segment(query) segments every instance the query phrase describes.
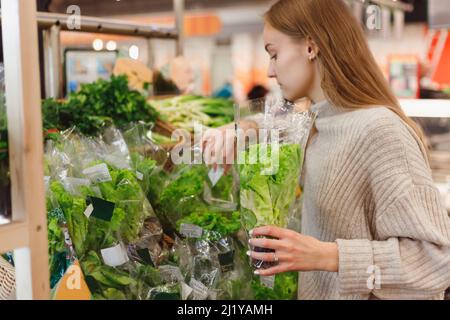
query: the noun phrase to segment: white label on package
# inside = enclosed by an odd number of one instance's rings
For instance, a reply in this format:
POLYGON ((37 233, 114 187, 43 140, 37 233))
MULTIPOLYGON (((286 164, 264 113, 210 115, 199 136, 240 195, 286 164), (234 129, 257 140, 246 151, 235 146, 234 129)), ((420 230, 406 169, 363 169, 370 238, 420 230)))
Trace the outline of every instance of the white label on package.
POLYGON ((96 183, 107 182, 112 181, 112 179, 107 166, 105 163, 103 163, 83 170, 83 174, 84 174, 89 177, 92 182, 92 183, 96 183))
POLYGON ((193 292, 193 289, 188 285, 184 282, 182 282, 181 287, 181 292, 182 300, 187 300, 192 292, 193 292))
POLYGON ((181 224, 180 229, 180 233, 184 236, 188 238, 199 238, 201 237, 203 233, 203 229, 200 227, 196 225, 190 224, 181 224))
POLYGON ((208 296, 208 288, 202 283, 192 278, 189 284, 190 286, 193 290, 193 300, 206 300, 208 296))
POLYGON ((170 282, 183 282, 183 277, 179 268, 180 267, 168 265, 164 265, 157 268, 160 270, 162 278, 167 281, 170 282))
POLYGON ((208 176, 211 182, 213 187, 214 187, 223 175, 224 174, 224 170, 223 167, 218 167, 215 171, 214 168, 209 171, 208 176))
POLYGON ((101 253, 104 263, 109 266, 114 267, 120 266, 129 261, 128 257, 126 252, 121 244, 118 244, 117 246, 101 250, 101 253))
POLYGON ((275 276, 260 276, 260 280, 263 285, 269 288, 273 289, 275 281, 275 276))
POLYGON ((137 179, 142 181, 144 177, 144 176, 141 172, 137 171, 136 170, 136 175, 137 179))
POLYGON ((91 204, 87 206, 84 212, 84 214, 87 218, 91 218, 90 217, 94 209, 93 205, 91 204))

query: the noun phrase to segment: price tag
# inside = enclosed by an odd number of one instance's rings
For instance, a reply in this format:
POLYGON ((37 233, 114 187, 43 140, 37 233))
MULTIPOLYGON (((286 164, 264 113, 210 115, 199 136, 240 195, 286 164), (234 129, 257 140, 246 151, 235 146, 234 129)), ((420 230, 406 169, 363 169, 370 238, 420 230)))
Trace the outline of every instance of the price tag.
POLYGON ((180 229, 180 233, 184 236, 188 238, 199 238, 201 237, 203 233, 203 229, 200 227, 196 225, 190 224, 181 224, 180 229))
POLYGON ((105 264, 112 267, 116 267, 122 265, 127 262, 129 261, 126 250, 124 248, 121 244, 119 244, 115 246, 110 248, 102 249, 101 252, 102 257, 105 264))
POLYGON ((275 276, 260 276, 261 283, 266 287, 273 289, 274 288, 275 280, 275 276))
POLYGON ((91 215, 94 210, 94 208, 92 204, 89 204, 86 208, 85 212, 84 210, 84 215, 88 218, 90 218, 91 215))
POLYGON ((202 283, 193 278, 192 278, 189 284, 190 286, 193 290, 193 300, 206 300, 208 296, 209 292, 208 288, 202 283))
POLYGON ((162 278, 166 281, 169 282, 183 282, 184 280, 180 270, 179 267, 168 265, 164 265, 157 268, 160 270, 162 278))

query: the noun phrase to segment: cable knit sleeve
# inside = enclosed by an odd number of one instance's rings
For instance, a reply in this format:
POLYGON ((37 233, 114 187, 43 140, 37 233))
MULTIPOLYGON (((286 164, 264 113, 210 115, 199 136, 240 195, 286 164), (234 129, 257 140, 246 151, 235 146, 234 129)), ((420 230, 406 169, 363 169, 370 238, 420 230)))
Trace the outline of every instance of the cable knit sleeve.
POLYGON ((370 156, 367 169, 369 208, 372 239, 338 239, 339 261, 338 281, 340 295, 356 294, 371 294, 382 299, 432 299, 442 297, 446 288, 450 287, 450 218, 443 205, 440 195, 431 178, 431 173, 418 143, 417 137, 398 119, 391 117, 379 121, 370 126, 366 142, 371 145, 368 150, 370 156))
POLYGON ((15 293, 15 269, 5 260, 0 256, 0 300, 8 300, 12 299, 15 293))

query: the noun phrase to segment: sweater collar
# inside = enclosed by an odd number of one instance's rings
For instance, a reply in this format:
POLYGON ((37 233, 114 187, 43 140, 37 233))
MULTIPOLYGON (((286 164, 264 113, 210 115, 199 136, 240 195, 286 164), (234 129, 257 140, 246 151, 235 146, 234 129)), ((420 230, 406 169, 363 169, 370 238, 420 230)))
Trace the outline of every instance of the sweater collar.
POLYGON ((310 110, 316 114, 318 118, 323 118, 335 115, 341 112, 345 111, 345 109, 337 107, 328 100, 326 99, 312 105, 310 110))

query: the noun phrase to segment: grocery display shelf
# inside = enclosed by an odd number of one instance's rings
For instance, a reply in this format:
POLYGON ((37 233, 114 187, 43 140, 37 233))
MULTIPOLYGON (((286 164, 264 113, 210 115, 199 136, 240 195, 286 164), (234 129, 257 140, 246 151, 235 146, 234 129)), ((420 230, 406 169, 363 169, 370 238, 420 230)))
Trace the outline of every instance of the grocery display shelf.
POLYGON ((40 108, 35 108, 41 104, 40 86, 45 85, 47 96, 61 98, 62 72, 60 31, 104 33, 140 37, 150 40, 156 38, 177 40, 177 53, 181 55, 183 22, 184 0, 173 0, 177 24, 175 28, 162 28, 148 25, 134 24, 118 20, 80 16, 78 28, 71 29, 68 20, 75 17, 70 15, 36 12, 36 1, 22 0, 0 0, 1 5, 0 18, 2 28, 5 74, 5 89, 9 139, 8 138, 11 188, 11 205, 12 213, 9 224, 0 225, 0 253, 13 250, 16 266, 16 288, 15 297, 20 300, 41 299, 49 299, 50 295, 47 228, 45 201, 44 174, 42 162, 43 156, 42 117, 40 108), (44 33, 44 48, 45 84, 41 84, 39 65, 38 29, 44 33))

